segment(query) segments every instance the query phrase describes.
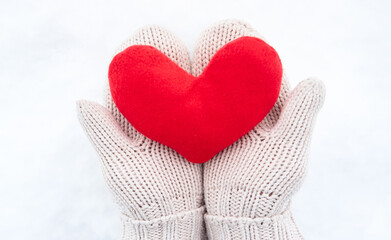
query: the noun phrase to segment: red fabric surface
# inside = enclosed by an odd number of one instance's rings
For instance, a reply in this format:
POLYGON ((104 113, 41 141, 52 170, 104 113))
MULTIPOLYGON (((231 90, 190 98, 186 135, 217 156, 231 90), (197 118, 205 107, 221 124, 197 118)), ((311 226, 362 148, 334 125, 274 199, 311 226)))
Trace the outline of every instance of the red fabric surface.
POLYGON ((115 56, 109 67, 109 82, 113 99, 120 112, 136 129, 147 137, 170 147, 175 150, 191 162, 196 163, 206 162, 219 152, 233 143, 252 129, 264 118, 274 105, 278 97, 280 89, 282 76, 282 66, 277 52, 270 46, 262 40, 254 37, 241 37, 223 46, 213 57, 204 71, 198 78, 189 74, 157 49, 151 46, 137 45, 131 46, 115 56))

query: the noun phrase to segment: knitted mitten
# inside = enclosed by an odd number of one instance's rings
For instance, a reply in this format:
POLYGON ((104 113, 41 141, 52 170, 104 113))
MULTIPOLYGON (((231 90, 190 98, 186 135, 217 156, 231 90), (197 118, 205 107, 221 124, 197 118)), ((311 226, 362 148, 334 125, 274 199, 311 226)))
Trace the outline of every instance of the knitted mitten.
MULTIPOLYGON (((133 128, 117 109, 110 95, 110 91, 106 91, 105 98, 106 107, 91 102, 83 101, 78 102, 79 119, 89 138, 100 156, 105 179, 119 206, 122 214, 122 232, 121 239, 201 239, 204 233, 203 224, 203 218, 204 210, 202 196, 202 165, 191 163, 171 149, 147 138, 133 128)), ((142 29, 119 48, 118 53, 131 45, 140 44, 154 46, 174 61, 185 70, 190 71, 190 62, 188 53, 184 45, 172 35, 162 28, 152 26, 142 29)))
MULTIPOLYGON (((279 98, 274 107, 264 120, 246 135, 218 154, 211 160, 204 164, 204 191, 206 208, 205 221, 209 239, 303 239, 292 217, 289 207, 292 196, 302 182, 305 171, 311 133, 316 115, 323 103, 324 97, 324 88, 321 82, 314 80, 306 80, 302 82, 290 93, 288 84, 284 76, 279 98)), ((230 21, 221 24, 207 31, 202 39, 206 41, 213 41, 214 46, 210 52, 205 51, 197 58, 210 59, 215 51, 228 42, 242 36, 257 36, 256 32, 245 24, 238 22, 230 21)), ((200 73, 205 65, 201 65, 199 69, 200 73)))

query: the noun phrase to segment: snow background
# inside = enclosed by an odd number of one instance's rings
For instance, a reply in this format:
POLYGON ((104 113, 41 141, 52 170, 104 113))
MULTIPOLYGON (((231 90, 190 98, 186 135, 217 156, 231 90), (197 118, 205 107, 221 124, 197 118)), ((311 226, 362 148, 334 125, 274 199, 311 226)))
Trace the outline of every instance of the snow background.
POLYGON ((101 102, 108 65, 117 46, 138 28, 148 24, 161 24, 182 38, 191 52, 200 32, 218 21, 229 18, 243 19, 264 35, 279 53, 292 86, 312 75, 323 80, 327 88, 326 102, 319 116, 313 137, 308 176, 302 188, 294 198, 292 207, 297 223, 307 239, 391 239, 391 128, 390 66, 391 62, 391 1, 348 1, 344 0, 320 1, 148 1, 51 1, 47 0, 29 1, 0 0, 0 239, 118 239, 120 229, 118 211, 105 185, 96 154, 78 123, 75 108, 75 100, 86 99, 101 102))

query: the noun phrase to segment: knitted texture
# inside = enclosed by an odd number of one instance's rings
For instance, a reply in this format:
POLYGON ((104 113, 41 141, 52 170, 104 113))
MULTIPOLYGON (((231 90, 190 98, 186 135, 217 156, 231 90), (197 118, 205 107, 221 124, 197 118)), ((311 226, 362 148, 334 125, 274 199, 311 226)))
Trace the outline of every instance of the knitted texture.
MULTIPOLYGON (((322 83, 316 80, 306 80, 302 82, 290 93, 287 81, 284 77, 278 102, 265 119, 246 135, 218 154, 210 161, 204 164, 204 193, 207 212, 205 219, 209 239, 281 239, 286 240, 303 239, 289 211, 291 197, 300 185, 304 176, 309 143, 315 117, 324 100, 324 88, 322 83)), ((220 24, 206 31, 199 46, 196 57, 207 60, 200 61, 200 65, 194 67, 195 74, 200 74, 215 51, 227 42, 242 36, 260 36, 246 24, 234 21, 228 21, 220 24), (213 46, 205 50, 205 46, 213 46)))
MULTIPOLYGON (((86 101, 78 101, 78 107, 79 119, 86 133, 100 156, 104 177, 119 206, 122 213, 122 230, 121 239, 201 239, 204 234, 203 219, 204 209, 202 195, 202 166, 189 162, 173 150, 145 137, 132 127, 117 109, 110 95, 110 91, 105 91, 105 102, 106 108, 98 104, 86 101)), ((163 52, 185 70, 190 72, 190 62, 188 53, 182 43, 177 40, 173 35, 161 28, 154 26, 150 26, 140 30, 131 38, 121 45, 117 52, 122 50, 133 44, 151 45, 163 52)))
MULTIPOLYGON (((204 217, 208 239, 265 239, 294 240, 302 238, 289 209, 292 196, 298 189, 304 177, 309 144, 316 115, 324 102, 324 86, 320 81, 308 79, 302 82, 291 92, 287 79, 283 77, 279 98, 273 108, 260 124, 244 136, 203 165, 192 164, 171 149, 147 138, 134 129, 120 113, 116 107, 107 88, 104 96, 105 108, 93 102, 82 101, 78 102, 79 118, 82 125, 101 158, 104 176, 122 212, 122 239, 200 239, 204 237, 203 218, 204 210, 203 193, 207 212, 204 217)), ((141 29, 138 33, 121 45, 117 53, 134 44, 152 45, 169 57, 185 70, 198 77, 203 71, 216 51, 227 43, 242 36, 252 36, 261 37, 248 25, 238 21, 225 21, 203 32, 196 46, 193 63, 190 63, 188 52, 182 43, 164 29, 153 26, 141 29)))

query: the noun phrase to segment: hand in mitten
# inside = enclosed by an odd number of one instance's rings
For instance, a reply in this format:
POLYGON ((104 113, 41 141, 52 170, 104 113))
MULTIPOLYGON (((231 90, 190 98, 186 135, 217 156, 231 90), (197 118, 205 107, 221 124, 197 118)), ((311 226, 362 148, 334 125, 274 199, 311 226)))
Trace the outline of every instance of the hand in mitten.
MULTIPOLYGON (((105 179, 120 208, 122 215, 122 232, 121 239, 201 239, 203 235, 203 218, 204 210, 202 196, 202 166, 189 162, 173 150, 157 142, 150 140, 134 129, 124 117, 120 114, 113 101, 108 90, 105 95, 106 108, 93 102, 82 101, 78 102, 79 119, 89 138, 100 156, 105 179)), ((187 50, 176 38, 165 30, 157 27, 145 27, 120 47, 119 52, 132 45, 151 45, 160 50, 185 70, 190 71, 190 62, 187 50)))
MULTIPOLYGON (((302 182, 305 172, 311 134, 316 115, 323 103, 325 94, 323 84, 316 80, 304 80, 291 93, 285 77, 283 80, 279 98, 274 107, 260 124, 233 144, 218 154, 211 160, 204 164, 204 191, 206 208, 205 221, 209 239, 303 239, 292 217, 289 209, 291 198, 302 182)), ((205 39, 218 39, 213 50, 215 51, 226 43, 242 36, 257 36, 257 33, 245 24, 238 22, 225 22, 209 30, 204 34, 210 37, 205 39)), ((211 51, 201 58, 208 59, 215 53, 211 51)), ((205 67, 201 66, 200 71, 205 67)))

